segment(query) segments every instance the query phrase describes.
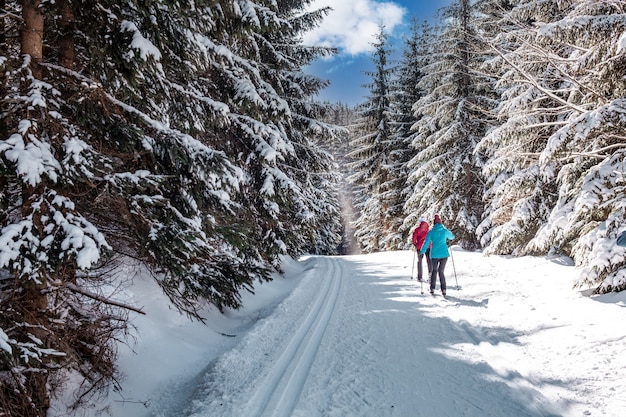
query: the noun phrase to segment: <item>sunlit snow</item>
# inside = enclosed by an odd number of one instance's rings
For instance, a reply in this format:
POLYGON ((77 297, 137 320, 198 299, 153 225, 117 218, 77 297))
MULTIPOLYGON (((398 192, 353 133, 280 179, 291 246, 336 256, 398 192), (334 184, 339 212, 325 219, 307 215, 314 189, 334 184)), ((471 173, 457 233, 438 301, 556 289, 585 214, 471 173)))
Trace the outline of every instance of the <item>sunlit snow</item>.
MULTIPOLYGON (((143 307, 147 314, 132 319, 139 332, 136 346, 121 349, 120 367, 126 375, 121 391, 110 393, 111 414, 116 417, 169 416, 209 417, 228 416, 283 416, 304 417, 327 416, 470 416, 474 417, 583 416, 622 417, 625 404, 621 393, 626 392, 626 328, 618 325, 626 320, 626 293, 592 296, 586 291, 571 289, 578 272, 567 258, 526 258, 488 257, 456 247, 447 266, 448 300, 430 294, 412 277, 414 253, 407 251, 338 257, 310 257, 284 263, 285 273, 270 283, 257 286, 255 295, 247 294, 242 311, 206 311, 207 326, 190 322, 170 309, 159 289, 146 277, 140 277, 126 293, 127 302, 143 303, 147 298, 153 302, 143 307)), ((63 416, 62 401, 56 401, 49 417, 63 416)))

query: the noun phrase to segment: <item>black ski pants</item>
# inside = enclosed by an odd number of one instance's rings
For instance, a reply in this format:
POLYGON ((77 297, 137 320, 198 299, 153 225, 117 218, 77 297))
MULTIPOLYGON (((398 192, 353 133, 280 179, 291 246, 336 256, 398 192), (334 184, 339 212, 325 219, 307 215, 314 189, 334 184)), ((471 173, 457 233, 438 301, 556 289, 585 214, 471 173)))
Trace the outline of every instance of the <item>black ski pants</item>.
POLYGON ((436 285, 436 280, 438 274, 440 283, 440 288, 443 294, 447 293, 446 292, 446 281, 444 273, 445 266, 448 258, 431 258, 432 270, 430 280, 430 289, 431 293, 434 292, 436 285))
POLYGON ((418 280, 422 282, 423 276, 423 262, 424 256, 426 259, 426 263, 428 271, 429 277, 432 272, 432 268, 430 254, 430 248, 427 248, 425 254, 420 253, 418 248, 418 280))

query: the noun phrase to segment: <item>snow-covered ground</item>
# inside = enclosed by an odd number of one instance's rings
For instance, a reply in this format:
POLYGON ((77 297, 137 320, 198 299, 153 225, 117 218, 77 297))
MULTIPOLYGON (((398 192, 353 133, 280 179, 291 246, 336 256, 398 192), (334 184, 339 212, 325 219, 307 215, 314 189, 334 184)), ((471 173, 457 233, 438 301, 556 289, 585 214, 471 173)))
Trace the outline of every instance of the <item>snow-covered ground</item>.
MULTIPOLYGON (((626 293, 591 297, 571 287, 578 272, 565 259, 488 257, 456 248, 447 266, 448 300, 432 296, 411 278, 413 252, 407 251, 340 257, 310 257, 285 263, 286 274, 258 287, 256 294, 245 296, 246 308, 221 315, 212 310, 207 311, 207 326, 192 322, 168 308, 164 298, 152 283, 139 281, 128 298, 139 306, 152 299, 144 308, 148 314, 133 319, 140 332, 134 350, 122 348, 120 366, 126 375, 122 392, 110 393, 110 412, 113 417, 246 417, 285 416, 304 417, 389 416, 470 417, 573 416, 622 417, 626 406, 626 293)), ((56 401, 49 417, 64 416, 62 401, 56 401)))

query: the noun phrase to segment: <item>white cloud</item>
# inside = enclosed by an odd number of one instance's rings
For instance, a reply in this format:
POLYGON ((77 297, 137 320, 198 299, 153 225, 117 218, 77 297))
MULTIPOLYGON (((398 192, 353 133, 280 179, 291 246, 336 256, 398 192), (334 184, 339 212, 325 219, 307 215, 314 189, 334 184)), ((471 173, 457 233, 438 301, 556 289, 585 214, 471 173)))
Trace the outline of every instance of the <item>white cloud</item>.
POLYGON ((313 0, 309 9, 313 10, 328 6, 333 8, 318 28, 306 34, 303 42, 310 45, 319 45, 337 47, 341 52, 354 55, 371 51, 371 43, 375 41, 375 36, 379 30, 379 25, 385 25, 385 32, 392 32, 395 27, 401 24, 407 10, 392 2, 385 2, 374 0, 313 0))

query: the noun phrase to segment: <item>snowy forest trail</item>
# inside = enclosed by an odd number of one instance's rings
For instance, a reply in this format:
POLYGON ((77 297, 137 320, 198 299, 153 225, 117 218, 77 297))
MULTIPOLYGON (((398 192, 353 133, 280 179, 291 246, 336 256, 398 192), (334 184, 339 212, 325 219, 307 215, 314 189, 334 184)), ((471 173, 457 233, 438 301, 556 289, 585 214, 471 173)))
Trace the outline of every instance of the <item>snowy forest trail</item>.
POLYGON ((341 283, 342 273, 337 267, 341 264, 337 260, 328 261, 320 275, 323 279, 322 288, 317 292, 313 305, 307 313, 305 321, 300 325, 275 364, 271 368, 268 374, 259 386, 264 388, 255 392, 249 403, 249 408, 244 415, 253 416, 271 415, 279 417, 291 415, 293 409, 307 380, 310 369, 334 311, 341 283))
POLYGON ((215 359, 197 379, 186 400, 178 402, 176 408, 154 404, 150 416, 216 417, 220 416, 273 417, 417 416, 452 417, 617 416, 625 402, 613 393, 624 392, 626 361, 621 353, 626 345, 626 332, 589 332, 598 322, 597 313, 623 317, 625 313, 620 303, 600 303, 571 290, 571 281, 562 275, 572 271, 560 258, 491 258, 459 250, 455 252, 455 268, 447 267, 449 299, 421 294, 419 282, 411 279, 411 252, 333 257, 311 257, 302 261, 304 267, 299 282, 285 299, 241 332, 241 339, 229 350, 215 359), (454 269, 461 287, 457 290, 454 269))

